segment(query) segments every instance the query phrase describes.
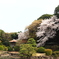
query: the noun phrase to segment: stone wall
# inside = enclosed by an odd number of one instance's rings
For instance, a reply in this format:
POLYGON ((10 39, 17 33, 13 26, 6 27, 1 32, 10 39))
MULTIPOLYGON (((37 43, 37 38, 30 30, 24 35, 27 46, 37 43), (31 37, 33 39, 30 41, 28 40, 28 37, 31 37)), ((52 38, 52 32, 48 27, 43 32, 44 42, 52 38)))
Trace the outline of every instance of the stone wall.
POLYGON ((47 56, 33 56, 35 57, 30 57, 25 58, 23 57, 19 59, 59 59, 59 57, 55 57, 47 56))
POLYGON ((55 57, 47 56, 36 56, 38 57, 34 56, 36 57, 32 57, 29 59, 59 59, 59 57, 55 57))

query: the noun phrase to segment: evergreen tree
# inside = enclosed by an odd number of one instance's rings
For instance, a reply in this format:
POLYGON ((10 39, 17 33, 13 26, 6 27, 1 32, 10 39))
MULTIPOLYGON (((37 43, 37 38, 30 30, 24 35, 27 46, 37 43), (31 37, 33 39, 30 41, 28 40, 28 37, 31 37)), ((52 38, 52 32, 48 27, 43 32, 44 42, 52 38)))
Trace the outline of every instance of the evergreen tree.
POLYGON ((54 11, 54 15, 56 15, 58 19, 59 17, 59 4, 55 9, 54 11))

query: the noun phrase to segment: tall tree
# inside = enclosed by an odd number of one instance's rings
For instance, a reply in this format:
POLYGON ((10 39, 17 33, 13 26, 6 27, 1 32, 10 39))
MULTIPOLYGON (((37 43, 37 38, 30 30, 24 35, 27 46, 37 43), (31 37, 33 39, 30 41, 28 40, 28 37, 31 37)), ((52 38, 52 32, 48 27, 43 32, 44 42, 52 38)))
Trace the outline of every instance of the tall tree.
POLYGON ((29 33, 29 38, 32 38, 36 39, 36 36, 37 28, 42 21, 42 19, 38 20, 34 20, 30 25, 25 28, 28 29, 29 33))
POLYGON ((18 39, 18 34, 16 33, 11 33, 11 37, 14 39, 18 39))
POLYGON ((9 41, 13 39, 11 36, 11 33, 5 33, 5 39, 9 40, 9 41))
POLYGON ((0 30, 0 40, 3 45, 9 46, 9 39, 8 41, 5 35, 5 32, 2 30, 0 30))
POLYGON ((54 11, 54 15, 56 15, 58 19, 59 17, 59 4, 55 9, 54 11))
POLYGON ((4 38, 5 36, 5 32, 2 30, 0 30, 0 38, 4 38))

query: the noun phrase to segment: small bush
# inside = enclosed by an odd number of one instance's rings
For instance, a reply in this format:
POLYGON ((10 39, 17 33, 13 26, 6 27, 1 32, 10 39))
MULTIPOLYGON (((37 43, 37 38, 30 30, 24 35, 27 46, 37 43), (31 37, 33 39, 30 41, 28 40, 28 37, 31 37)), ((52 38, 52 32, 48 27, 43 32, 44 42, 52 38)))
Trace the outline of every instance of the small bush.
POLYGON ((8 47, 7 47, 3 45, 2 45, 4 49, 4 51, 8 51, 8 47))
POLYGON ((30 38, 29 40, 28 38, 27 44, 30 44, 34 47, 36 47, 36 42, 34 38, 30 38))
POLYGON ((4 51, 8 51, 8 47, 4 47, 4 51))
POLYGON ((15 46, 14 49, 14 51, 19 51, 20 49, 20 47, 19 46, 15 46))
POLYGON ((0 50, 2 50, 3 52, 4 48, 3 45, 0 45, 0 50))
POLYGON ((54 51, 52 55, 57 57, 58 55, 59 57, 59 51, 54 51))
POLYGON ((39 47, 37 50, 38 53, 44 53, 45 52, 45 48, 43 47, 39 47))
POLYGON ((9 49, 5 46, 3 45, 0 45, 0 50, 5 51, 7 51, 9 49))
POLYGON ((31 57, 32 55, 32 54, 36 53, 34 46, 33 48, 32 45, 28 44, 21 44, 20 46, 20 50, 19 53, 20 51, 20 56, 23 57, 31 57))
POLYGON ((47 55, 52 55, 52 50, 50 49, 45 49, 46 56, 47 55))
POLYGON ((13 48, 8 46, 8 51, 13 51, 13 48))

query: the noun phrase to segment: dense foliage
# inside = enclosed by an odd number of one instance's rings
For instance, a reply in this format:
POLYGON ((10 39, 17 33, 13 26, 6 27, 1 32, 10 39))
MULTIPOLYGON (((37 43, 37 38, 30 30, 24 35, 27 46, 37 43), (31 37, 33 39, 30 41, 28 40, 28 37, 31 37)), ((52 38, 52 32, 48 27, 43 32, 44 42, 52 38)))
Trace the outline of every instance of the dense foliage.
POLYGON ((59 17, 59 4, 55 9, 54 11, 54 15, 56 15, 58 19, 59 17))
POLYGON ((38 53, 44 53, 45 52, 45 48, 43 47, 39 47, 37 50, 38 53))
POLYGON ((6 46, 10 46, 10 45, 9 41, 13 39, 17 39, 18 38, 18 34, 16 33, 6 33, 2 30, 0 30, 0 46, 1 44, 6 46))
POLYGON ((0 46, 0 50, 4 51, 4 48, 1 44, 0 46))
POLYGON ((33 38, 29 38, 31 39, 28 39, 27 44, 30 44, 34 47, 36 47, 36 42, 33 38))
POLYGON ((6 46, 2 45, 0 45, 0 51, 7 51, 8 49, 6 46))
MULTIPOLYGON (((29 38, 31 39, 28 39, 27 43, 25 44, 20 43, 20 56, 24 57, 28 57, 32 56, 32 54, 36 52, 36 42, 33 38, 29 38)), ((21 42, 21 41, 20 40, 20 42, 21 42)))
POLYGON ((59 51, 54 51, 52 55, 56 57, 59 57, 59 51))
POLYGON ((18 34, 16 33, 11 33, 11 37, 14 39, 18 39, 18 34))
POLYGON ((53 15, 48 14, 44 14, 37 19, 37 20, 42 19, 48 19, 52 17, 53 15))
POLYGON ((20 50, 20 46, 14 46, 14 51, 19 51, 20 50))
POLYGON ((20 49, 19 53, 20 51, 20 56, 24 57, 28 57, 32 56, 33 53, 35 53, 34 47, 31 46, 33 45, 27 44, 22 44, 20 45, 20 49))
POLYGON ((36 36, 37 28, 42 21, 42 19, 38 20, 35 20, 31 23, 33 24, 31 24, 25 28, 28 29, 29 33, 29 38, 33 38, 36 39, 36 36))
POLYGON ((13 48, 9 46, 8 47, 8 51, 13 51, 13 48))
POLYGON ((45 49, 46 56, 47 55, 52 55, 52 50, 50 49, 45 49))

